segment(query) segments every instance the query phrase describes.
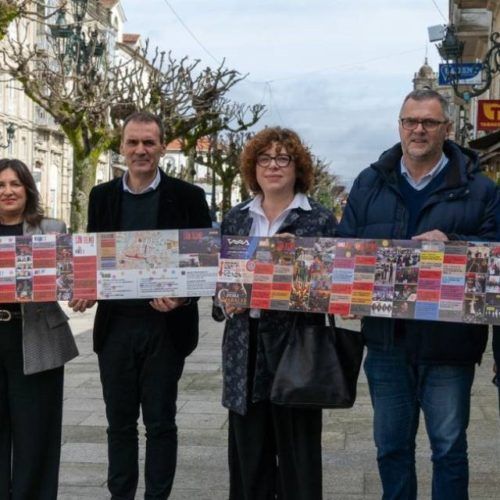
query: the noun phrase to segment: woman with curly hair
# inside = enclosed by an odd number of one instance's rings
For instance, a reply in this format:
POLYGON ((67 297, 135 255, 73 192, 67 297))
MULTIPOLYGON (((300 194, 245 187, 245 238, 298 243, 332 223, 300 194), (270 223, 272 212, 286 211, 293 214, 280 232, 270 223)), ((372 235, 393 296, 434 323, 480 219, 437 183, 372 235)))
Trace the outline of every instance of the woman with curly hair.
MULTIPOLYGON (((230 500, 265 500, 277 498, 289 500, 320 500, 322 496, 322 471, 321 448, 322 414, 320 409, 299 409, 274 405, 268 400, 273 377, 266 363, 271 346, 263 338, 262 332, 289 332, 298 313, 225 307, 226 322, 223 346, 223 405, 229 409, 229 444, 230 500)), ((274 126, 260 131, 247 143, 241 157, 241 171, 243 179, 255 197, 236 206, 227 214, 222 223, 222 235, 269 236, 280 234, 332 237, 337 223, 331 212, 305 195, 312 187, 314 173, 311 155, 295 131, 274 126)), ((300 325, 313 325, 324 324, 325 316, 320 314, 301 313, 300 325)), ((277 354, 275 345, 273 355, 277 354)))

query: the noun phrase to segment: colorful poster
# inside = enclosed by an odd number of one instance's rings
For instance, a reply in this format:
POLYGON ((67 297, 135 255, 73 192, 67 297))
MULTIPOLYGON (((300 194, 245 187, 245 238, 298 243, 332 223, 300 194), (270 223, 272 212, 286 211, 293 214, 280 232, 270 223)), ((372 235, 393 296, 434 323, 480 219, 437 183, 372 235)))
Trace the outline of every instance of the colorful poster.
POLYGON ((69 300, 74 299, 125 299, 134 298, 211 296, 214 292, 217 275, 220 240, 219 230, 210 229, 177 230, 75 234, 57 234, 10 237, 0 237, 0 303, 15 302, 69 300))
POLYGON ((366 240, 322 238, 282 237, 263 238, 223 237, 216 296, 219 302, 236 306, 290 311, 323 312, 334 314, 440 321, 500 324, 500 243, 456 242, 427 242, 399 240, 366 240))

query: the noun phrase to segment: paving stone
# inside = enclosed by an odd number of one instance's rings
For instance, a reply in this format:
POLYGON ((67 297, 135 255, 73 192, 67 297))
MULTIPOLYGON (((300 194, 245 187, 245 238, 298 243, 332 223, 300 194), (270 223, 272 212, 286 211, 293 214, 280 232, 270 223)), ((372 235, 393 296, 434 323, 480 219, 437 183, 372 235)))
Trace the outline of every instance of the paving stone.
POLYGON ((74 410, 85 411, 83 410, 92 411, 98 411, 104 414, 105 408, 104 402, 102 398, 76 398, 72 395, 64 400, 64 406, 65 410, 74 410))
POLYGON ((73 463, 69 462, 67 463, 63 463, 60 470, 60 475, 59 482, 61 486, 65 486, 104 487, 106 480, 106 474, 101 464, 73 463))
POLYGON ((62 439, 63 443, 67 443, 71 442, 76 443, 103 443, 107 442, 106 426, 95 426, 73 425, 63 425, 62 434, 62 439))
POLYGON ((204 401, 188 401, 182 406, 182 410, 178 413, 189 413, 193 414, 204 413, 204 414, 227 415, 227 409, 222 406, 220 402, 204 401))
POLYGON ((204 414, 194 414, 182 413, 177 415, 177 423, 178 427, 182 428, 209 429, 222 429, 227 419, 227 414, 222 415, 204 414))

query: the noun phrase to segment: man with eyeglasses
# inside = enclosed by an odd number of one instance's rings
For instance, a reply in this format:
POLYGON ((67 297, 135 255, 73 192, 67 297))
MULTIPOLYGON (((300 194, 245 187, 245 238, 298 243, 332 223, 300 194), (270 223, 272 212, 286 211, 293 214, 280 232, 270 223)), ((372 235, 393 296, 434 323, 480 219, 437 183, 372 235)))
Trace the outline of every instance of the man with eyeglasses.
MULTIPOLYGON (((468 464, 466 431, 469 421, 471 388, 474 376, 475 364, 480 362, 487 340, 487 325, 365 317, 361 324, 367 347, 365 366, 374 412, 374 435, 384 500, 417 499, 417 482, 415 468, 415 438, 422 409, 431 446, 433 467, 432 496, 434 500, 464 500, 468 498, 468 464)), ((338 233, 340 237, 408 239, 441 241, 456 240, 496 240, 499 197, 495 184, 480 172, 477 155, 447 139, 451 126, 447 101, 434 90, 415 90, 405 98, 400 112, 399 131, 401 142, 382 154, 378 160, 360 174, 352 187, 338 233)), ((428 319, 439 319, 436 314, 428 319)))

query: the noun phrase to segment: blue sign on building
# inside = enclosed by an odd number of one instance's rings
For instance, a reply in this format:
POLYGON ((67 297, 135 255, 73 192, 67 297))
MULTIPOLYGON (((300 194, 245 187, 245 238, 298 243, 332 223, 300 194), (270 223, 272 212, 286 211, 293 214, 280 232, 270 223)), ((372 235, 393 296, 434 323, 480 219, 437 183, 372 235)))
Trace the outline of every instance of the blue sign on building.
POLYGON ((482 76, 481 72, 482 68, 482 63, 465 63, 461 64, 439 64, 439 85, 450 85, 455 80, 458 74, 458 84, 467 85, 473 85, 482 83, 482 76))

